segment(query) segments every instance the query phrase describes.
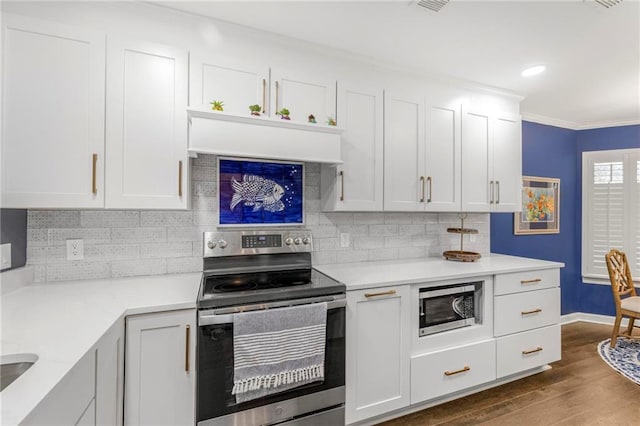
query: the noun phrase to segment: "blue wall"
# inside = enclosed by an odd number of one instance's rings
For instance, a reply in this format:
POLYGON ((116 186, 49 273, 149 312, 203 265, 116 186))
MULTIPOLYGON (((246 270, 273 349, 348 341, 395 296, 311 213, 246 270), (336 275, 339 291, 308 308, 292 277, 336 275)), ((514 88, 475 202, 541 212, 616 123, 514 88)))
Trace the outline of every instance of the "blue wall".
POLYGON ((560 233, 545 235, 524 235, 514 236, 513 231, 513 214, 495 213, 491 215, 491 251, 494 252, 563 262, 566 266, 561 271, 562 314, 581 312, 610 315, 616 314, 609 286, 582 283, 581 274, 581 172, 581 162, 582 152, 598 150, 636 148, 640 148, 640 125, 604 128, 578 131, 523 121, 522 133, 523 165, 523 175, 560 178, 560 233))

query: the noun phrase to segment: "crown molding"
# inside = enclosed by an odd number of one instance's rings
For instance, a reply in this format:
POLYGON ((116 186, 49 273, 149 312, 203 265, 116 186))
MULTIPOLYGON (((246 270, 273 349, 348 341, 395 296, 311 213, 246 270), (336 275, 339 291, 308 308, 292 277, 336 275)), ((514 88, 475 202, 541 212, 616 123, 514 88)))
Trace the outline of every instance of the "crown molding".
POLYGON ((640 125, 640 119, 634 120, 603 121, 597 122, 591 122, 579 123, 571 121, 558 119, 546 116, 524 112, 521 112, 522 120, 557 127, 573 130, 584 130, 601 128, 616 127, 634 125, 640 125))

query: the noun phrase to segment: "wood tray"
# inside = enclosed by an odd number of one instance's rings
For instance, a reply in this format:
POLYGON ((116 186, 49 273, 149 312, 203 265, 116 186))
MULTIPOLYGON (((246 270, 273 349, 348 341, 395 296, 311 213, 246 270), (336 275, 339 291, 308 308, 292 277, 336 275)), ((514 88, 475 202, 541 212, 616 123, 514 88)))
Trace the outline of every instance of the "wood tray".
POLYGON ((476 252, 454 250, 450 251, 444 251, 443 256, 448 260, 460 261, 465 262, 472 262, 481 258, 481 254, 476 252))

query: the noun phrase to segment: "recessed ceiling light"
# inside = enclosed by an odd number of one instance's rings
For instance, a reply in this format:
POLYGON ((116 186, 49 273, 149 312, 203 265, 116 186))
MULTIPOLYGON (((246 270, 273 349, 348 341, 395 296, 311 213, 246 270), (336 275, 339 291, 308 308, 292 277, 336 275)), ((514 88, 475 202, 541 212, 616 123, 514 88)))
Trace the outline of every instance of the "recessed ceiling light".
POLYGON ((526 69, 522 71, 521 75, 524 77, 528 77, 536 75, 541 73, 545 71, 546 67, 543 65, 536 65, 538 66, 533 66, 526 69))

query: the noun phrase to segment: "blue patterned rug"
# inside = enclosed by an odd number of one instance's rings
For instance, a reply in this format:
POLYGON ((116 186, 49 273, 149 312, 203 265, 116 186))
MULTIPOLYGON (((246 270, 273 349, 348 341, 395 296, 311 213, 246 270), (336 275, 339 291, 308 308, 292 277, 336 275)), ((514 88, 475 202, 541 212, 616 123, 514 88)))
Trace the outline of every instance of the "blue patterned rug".
POLYGON ((623 338, 617 338, 615 349, 610 347, 610 339, 606 339, 598 344, 598 353, 607 364, 625 377, 637 384, 640 385, 640 341, 623 338))

